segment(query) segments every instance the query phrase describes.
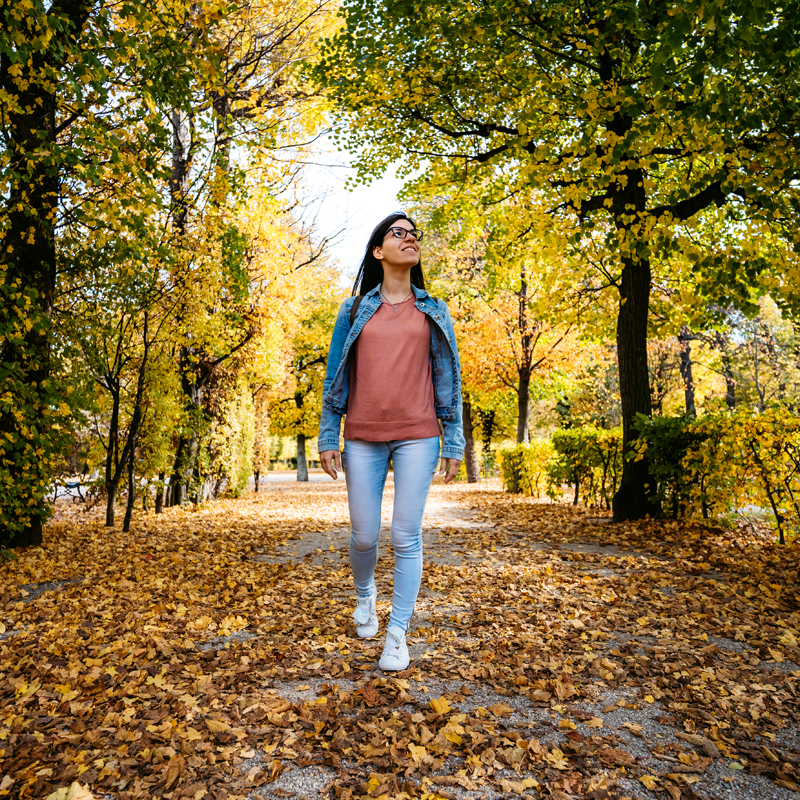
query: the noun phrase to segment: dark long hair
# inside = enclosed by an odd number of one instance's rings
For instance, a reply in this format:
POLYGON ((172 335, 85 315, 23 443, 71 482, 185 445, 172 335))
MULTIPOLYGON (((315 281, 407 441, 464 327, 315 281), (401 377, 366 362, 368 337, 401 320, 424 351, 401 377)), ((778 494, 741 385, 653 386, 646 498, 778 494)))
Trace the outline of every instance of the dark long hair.
MULTIPOLYGON (((374 256, 373 252, 374 248, 381 245, 390 227, 400 220, 407 220, 416 229, 416 223, 403 212, 395 212, 384 219, 374 228, 367 245, 352 291, 352 295, 365 295, 383 281, 383 270, 381 261, 374 256)), ((424 290, 425 286, 421 260, 411 270, 411 285, 424 290)))

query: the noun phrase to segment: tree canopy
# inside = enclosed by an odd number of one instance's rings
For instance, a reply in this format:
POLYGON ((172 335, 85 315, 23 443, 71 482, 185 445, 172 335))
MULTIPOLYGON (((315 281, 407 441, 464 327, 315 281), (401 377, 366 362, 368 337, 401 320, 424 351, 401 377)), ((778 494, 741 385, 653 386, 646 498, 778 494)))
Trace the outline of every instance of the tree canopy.
MULTIPOLYGON (((784 290, 787 302, 793 302, 798 242, 796 170, 798 131, 797 6, 764 2, 631 3, 612 0, 595 3, 549 2, 535 5, 509 0, 481 3, 355 2, 345 5, 343 30, 328 40, 316 74, 340 104, 344 142, 358 151, 362 177, 380 172, 387 160, 401 158, 409 171, 425 168, 418 184, 441 187, 489 208, 512 199, 538 248, 555 247, 588 270, 597 268, 603 283, 618 292, 617 341, 625 441, 631 442, 636 413, 650 413, 646 342, 652 278, 688 257, 692 274, 710 295, 737 296, 767 272, 784 290), (698 241, 697 229, 714 225, 721 235, 698 241)), ((649 514, 647 462, 627 462, 614 506, 617 519, 649 514)))

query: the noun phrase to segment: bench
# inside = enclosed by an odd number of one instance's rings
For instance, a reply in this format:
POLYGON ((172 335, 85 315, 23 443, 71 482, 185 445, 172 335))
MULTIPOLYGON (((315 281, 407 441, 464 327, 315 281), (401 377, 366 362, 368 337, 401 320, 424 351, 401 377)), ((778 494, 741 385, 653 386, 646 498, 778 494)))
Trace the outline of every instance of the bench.
POLYGON ((88 475, 62 475, 57 477, 53 492, 53 502, 60 496, 65 497, 71 497, 86 503, 86 499, 82 491, 83 487, 87 485, 88 479, 88 475))

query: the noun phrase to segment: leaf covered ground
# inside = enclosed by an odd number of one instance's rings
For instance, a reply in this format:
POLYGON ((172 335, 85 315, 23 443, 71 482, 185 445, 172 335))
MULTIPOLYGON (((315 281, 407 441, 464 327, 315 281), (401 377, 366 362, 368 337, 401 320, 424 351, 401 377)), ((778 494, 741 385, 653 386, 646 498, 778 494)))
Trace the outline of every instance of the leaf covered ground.
POLYGON ((354 598, 347 557, 349 530, 343 485, 272 484, 259 495, 137 518, 130 534, 104 529, 98 519, 71 506, 49 529, 44 547, 21 553, 0 572, 0 796, 38 798, 78 782, 97 798, 417 797, 692 798, 794 798, 800 771, 798 716, 800 613, 797 592, 800 546, 778 547, 764 533, 710 529, 664 521, 611 526, 594 511, 512 497, 492 486, 434 485, 426 525, 426 560, 418 609, 410 633, 411 665, 403 674, 383 674, 377 669, 391 592, 391 561, 384 546, 378 570, 380 634, 375 640, 358 640, 351 621, 354 598))

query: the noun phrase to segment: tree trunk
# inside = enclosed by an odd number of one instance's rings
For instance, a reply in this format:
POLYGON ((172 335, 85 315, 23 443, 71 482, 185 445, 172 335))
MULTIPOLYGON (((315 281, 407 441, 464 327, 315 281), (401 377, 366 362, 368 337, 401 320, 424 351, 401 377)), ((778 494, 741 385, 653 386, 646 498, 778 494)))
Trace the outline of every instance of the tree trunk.
POLYGON ((137 385, 134 410, 128 432, 128 440, 126 444, 128 467, 128 495, 126 511, 123 524, 123 532, 129 532, 135 498, 135 451, 139 432, 144 413, 144 394, 149 353, 148 326, 148 311, 145 311, 143 325, 143 347, 142 358, 137 376, 137 385))
POLYGON ((308 467, 306 453, 306 436, 300 432, 297 436, 297 482, 308 482, 309 478, 308 473, 308 467))
POLYGON ((733 370, 732 358, 728 349, 729 343, 729 339, 727 335, 720 332, 716 332, 714 341, 721 354, 722 371, 726 382, 726 405, 729 410, 734 410, 736 406, 736 382, 733 370))
POLYGON ((759 412, 763 413, 766 407, 765 398, 765 388, 760 381, 760 345, 758 325, 758 319, 754 324, 754 336, 753 340, 754 356, 754 383, 759 399, 759 412))
POLYGON ((464 460, 468 483, 476 483, 480 481, 480 467, 474 439, 474 430, 471 403, 465 394, 462 405, 463 415, 463 430, 465 441, 464 460))
POLYGON ((530 390, 530 374, 526 372, 520 371, 519 377, 518 398, 517 408, 518 412, 517 439, 517 443, 527 443, 530 441, 529 432, 529 412, 530 390))
POLYGON ((166 476, 164 470, 158 474, 158 486, 155 499, 155 513, 159 514, 163 513, 165 490, 166 492, 165 479, 166 476))
POLYGON ((197 365, 191 363, 197 355, 191 348, 182 348, 180 362, 182 391, 186 418, 184 430, 179 439, 169 485, 168 502, 169 506, 180 506, 189 499, 189 487, 195 472, 195 465, 200 443, 200 431, 203 418, 203 400, 206 385, 213 371, 213 366, 205 360, 197 365))
POLYGON ((119 426, 120 392, 119 385, 112 376, 106 374, 105 379, 107 388, 112 397, 112 409, 109 424, 108 441, 105 468, 106 510, 106 527, 113 527, 115 522, 115 502, 120 477, 119 452, 119 426))
MULTIPOLYGON (((624 258, 620 285, 620 303, 617 328, 617 341, 620 389, 623 423, 623 453, 627 452, 636 436, 633 426, 637 414, 651 415, 651 406, 647 353, 647 328, 651 279, 650 261, 645 258, 624 258)), ((650 501, 653 485, 646 460, 623 459, 622 479, 612 503, 614 521, 634 520, 657 514, 658 506, 650 501)))
POLYGON ((486 476, 488 479, 492 455, 491 445, 495 428, 495 411, 491 410, 486 412, 481 411, 482 423, 481 421, 482 437, 482 459, 486 476))
POLYGON ((695 388, 693 380, 693 373, 692 369, 693 363, 691 357, 691 341, 693 337, 689 328, 687 325, 682 325, 680 331, 678 338, 680 345, 680 373, 684 384, 685 406, 687 416, 696 417, 695 396, 695 388))
MULTIPOLYGON (((10 410, 0 414, 0 436, 5 435, 15 448, 0 456, 0 472, 5 473, 12 492, 19 495, 18 503, 25 509, 33 508, 23 529, 17 532, 12 544, 17 548, 42 544, 43 530, 44 494, 41 489, 48 481, 43 459, 16 457, 25 450, 23 443, 33 444, 38 437, 47 438, 44 394, 50 374, 51 345, 48 326, 52 312, 56 274, 56 256, 54 226, 59 189, 58 171, 50 163, 56 140, 56 87, 43 78, 54 56, 64 45, 69 35, 66 31, 61 36, 55 35, 50 50, 35 51, 31 57, 12 66, 6 49, 0 64, 0 88, 12 99, 7 119, 3 121, 7 162, 3 171, 9 183, 4 190, 6 223, 0 242, 3 279, 0 283, 3 322, 20 319, 21 341, 13 341, 11 336, 0 337, 0 362, 3 366, 4 385, 0 385, 0 394, 10 393, 16 396, 10 410), (33 306, 21 315, 17 304, 23 303, 23 298, 33 306), (36 322, 23 328, 23 322, 36 322)), ((11 496, 0 498, 3 516, 15 516, 20 513, 11 496)), ((5 25, 0 22, 0 36, 11 36, 5 25)))
POLYGON ((134 438, 133 446, 128 461, 128 495, 125 514, 123 524, 123 532, 129 533, 132 516, 133 508, 135 500, 135 445, 136 443, 134 438))
POLYGON ((260 474, 260 470, 254 470, 254 492, 257 493, 259 492, 260 474))

